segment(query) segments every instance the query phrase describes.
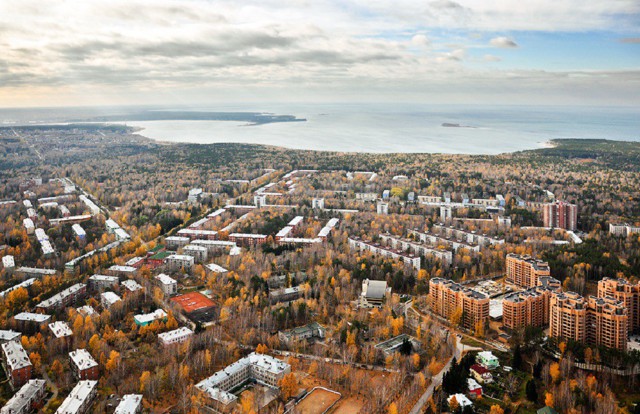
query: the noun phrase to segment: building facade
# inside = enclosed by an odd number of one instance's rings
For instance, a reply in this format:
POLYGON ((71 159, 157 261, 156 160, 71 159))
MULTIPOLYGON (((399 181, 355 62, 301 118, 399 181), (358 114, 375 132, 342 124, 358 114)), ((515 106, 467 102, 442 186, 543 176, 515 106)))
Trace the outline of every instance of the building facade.
POLYGON ((561 201, 556 201, 556 202, 543 205, 543 219, 544 227, 560 228, 568 230, 576 230, 577 226, 577 214, 578 212, 577 205, 561 201))
POLYGON ((546 277, 550 276, 550 269, 548 263, 535 259, 530 256, 525 256, 513 254, 508 254, 506 258, 506 281, 520 287, 528 289, 533 288, 539 285, 538 281, 542 277, 546 277))
POLYGON ((468 329, 473 329, 478 323, 487 324, 489 316, 490 298, 483 293, 477 291, 463 286, 450 280, 441 278, 432 278, 429 283, 429 292, 428 299, 432 311, 443 318, 450 318, 459 308, 462 312, 462 318, 461 322, 464 327, 468 329))

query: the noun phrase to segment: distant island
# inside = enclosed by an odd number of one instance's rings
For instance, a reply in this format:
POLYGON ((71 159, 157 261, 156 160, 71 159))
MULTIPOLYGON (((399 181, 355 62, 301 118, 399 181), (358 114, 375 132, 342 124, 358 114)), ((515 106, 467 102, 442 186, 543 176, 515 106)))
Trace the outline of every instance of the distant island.
POLYGON ((477 128, 473 126, 462 125, 458 123, 442 123, 441 125, 442 127, 461 128, 477 128))
POLYGON ((257 125, 282 122, 305 122, 307 119, 297 117, 293 115, 277 115, 269 113, 251 112, 212 112, 190 111, 145 111, 136 113, 99 116, 86 119, 76 119, 68 121, 70 122, 116 122, 139 121, 168 121, 187 120, 191 121, 195 120, 208 121, 227 121, 246 122, 250 125, 257 125))

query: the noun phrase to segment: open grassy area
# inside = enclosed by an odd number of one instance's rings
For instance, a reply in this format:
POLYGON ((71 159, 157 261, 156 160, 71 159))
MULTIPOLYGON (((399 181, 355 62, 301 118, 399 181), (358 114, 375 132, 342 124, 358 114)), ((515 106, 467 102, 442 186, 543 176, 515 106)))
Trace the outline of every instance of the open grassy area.
POLYGON ((296 411, 302 414, 322 414, 334 403, 341 398, 339 394, 320 389, 315 389, 300 402, 296 407, 296 411))

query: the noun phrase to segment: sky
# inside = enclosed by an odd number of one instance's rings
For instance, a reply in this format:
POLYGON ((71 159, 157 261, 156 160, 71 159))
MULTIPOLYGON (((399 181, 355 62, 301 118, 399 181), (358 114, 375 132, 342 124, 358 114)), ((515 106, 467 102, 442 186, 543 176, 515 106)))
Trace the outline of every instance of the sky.
POLYGON ((256 102, 405 102, 433 104, 640 106, 640 0, 363 0, 341 1, 305 0, 144 0, 76 1, 0 0, 0 107, 119 105, 191 105, 256 102))

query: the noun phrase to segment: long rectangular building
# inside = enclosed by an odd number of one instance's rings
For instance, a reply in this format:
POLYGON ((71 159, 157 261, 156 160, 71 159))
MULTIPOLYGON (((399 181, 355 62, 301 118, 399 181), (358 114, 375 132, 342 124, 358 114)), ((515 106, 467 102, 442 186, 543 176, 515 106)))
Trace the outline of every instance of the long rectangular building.
POLYGON ((413 254, 428 257, 432 257, 442 262, 443 266, 451 266, 453 259, 453 254, 451 251, 425 245, 412 240, 393 236, 389 234, 380 234, 379 236, 382 242, 390 245, 392 248, 404 251, 411 251, 413 254))
POLYGON ((550 297, 553 292, 561 291, 561 285, 559 281, 550 277, 540 277, 538 286, 524 291, 511 293, 505 297, 502 304, 503 308, 503 323, 504 327, 512 330, 521 329, 530 326, 541 327, 549 324, 550 304, 550 297))
POLYGON ((350 250, 368 251, 375 255, 386 257, 401 261, 407 265, 411 265, 414 269, 419 270, 421 266, 420 261, 420 257, 379 244, 362 240, 357 237, 351 237, 348 239, 350 250))

